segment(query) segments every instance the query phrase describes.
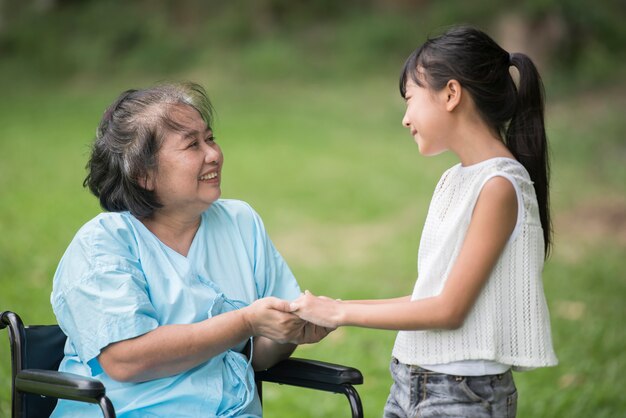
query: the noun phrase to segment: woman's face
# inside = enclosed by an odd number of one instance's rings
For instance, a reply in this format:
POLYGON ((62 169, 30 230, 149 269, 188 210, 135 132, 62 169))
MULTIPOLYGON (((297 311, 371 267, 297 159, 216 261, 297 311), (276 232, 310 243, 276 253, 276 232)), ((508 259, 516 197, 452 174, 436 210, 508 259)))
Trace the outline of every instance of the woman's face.
POLYGON ((214 140, 212 131, 208 129, 204 121, 198 112, 190 106, 178 105, 171 110, 171 117, 179 124, 188 128, 183 132, 175 132, 166 130, 162 144, 157 156, 157 169, 148 178, 147 187, 155 191, 159 202, 164 206, 157 211, 180 212, 186 212, 196 215, 201 213, 220 197, 221 191, 221 170, 223 162, 223 155, 220 148, 214 140))
POLYGON ((406 86, 406 92, 405 96, 406 104, 406 111, 402 121, 403 126, 409 128, 411 134, 418 146, 421 154, 428 156, 438 154, 447 150, 448 146, 447 142, 449 124, 448 113, 445 109, 445 100, 440 92, 434 92, 425 87, 419 86, 412 80, 409 79, 406 86))

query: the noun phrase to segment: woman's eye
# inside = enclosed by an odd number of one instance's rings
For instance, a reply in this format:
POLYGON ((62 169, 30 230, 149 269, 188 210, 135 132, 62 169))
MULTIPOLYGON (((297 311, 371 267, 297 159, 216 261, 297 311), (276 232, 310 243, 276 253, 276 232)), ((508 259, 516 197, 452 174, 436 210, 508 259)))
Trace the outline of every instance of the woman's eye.
POLYGON ((206 140, 207 143, 211 143, 215 141, 216 139, 216 137, 214 136, 209 136, 211 137, 207 137, 206 140))

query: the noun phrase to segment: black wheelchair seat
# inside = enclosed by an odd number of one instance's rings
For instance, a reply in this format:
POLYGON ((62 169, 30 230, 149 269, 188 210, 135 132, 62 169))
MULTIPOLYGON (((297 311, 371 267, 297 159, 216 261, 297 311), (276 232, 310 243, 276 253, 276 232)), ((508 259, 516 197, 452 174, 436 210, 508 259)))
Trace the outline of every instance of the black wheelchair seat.
MULTIPOLYGON (((106 395, 106 388, 98 379, 57 371, 63 357, 66 337, 58 325, 37 325, 25 326, 19 316, 12 312, 6 311, 0 313, 0 329, 8 328, 11 353, 12 377, 12 418, 42 418, 49 417, 58 399, 67 399, 98 404, 105 418, 112 418, 116 417, 113 405, 106 395)), ((348 399, 353 417, 363 417, 363 412, 360 398, 353 386, 363 383, 363 377, 360 371, 354 368, 319 361, 291 358, 281 362, 267 370, 256 373, 257 389, 262 396, 262 381, 270 382, 344 394, 348 399)))

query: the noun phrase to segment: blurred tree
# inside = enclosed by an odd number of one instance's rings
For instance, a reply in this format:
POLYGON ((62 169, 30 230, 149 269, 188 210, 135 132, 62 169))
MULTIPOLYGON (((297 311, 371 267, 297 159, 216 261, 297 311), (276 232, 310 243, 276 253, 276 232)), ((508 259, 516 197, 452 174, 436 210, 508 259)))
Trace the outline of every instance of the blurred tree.
POLYGON ((314 35, 327 43, 328 32, 345 37, 332 45, 353 53, 359 47, 361 54, 380 54, 380 61, 385 61, 385 55, 413 47, 422 36, 437 28, 454 23, 470 22, 494 31, 514 49, 529 51, 542 66, 554 66, 578 81, 599 82, 619 73, 623 66, 626 41, 625 8, 622 0, 604 0, 590 3, 585 0, 530 0, 526 1, 458 0, 343 0, 233 0, 229 1, 173 0, 104 1, 90 0, 0 0, 0 72, 18 74, 34 69, 47 77, 66 77, 76 73, 107 74, 114 70, 156 68, 163 75, 191 65, 207 50, 233 50, 271 38, 280 38, 297 48, 299 42, 315 43, 314 35))

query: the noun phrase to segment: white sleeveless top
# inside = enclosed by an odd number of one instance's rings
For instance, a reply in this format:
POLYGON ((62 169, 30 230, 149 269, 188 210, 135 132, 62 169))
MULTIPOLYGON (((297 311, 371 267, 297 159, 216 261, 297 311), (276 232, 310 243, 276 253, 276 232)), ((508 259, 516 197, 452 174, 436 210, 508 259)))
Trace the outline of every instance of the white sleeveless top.
POLYGON ((515 188, 519 203, 517 224, 488 280, 462 326, 455 330, 399 331, 392 354, 402 363, 416 365, 443 365, 470 360, 484 360, 486 364, 510 365, 517 370, 556 365, 557 361, 552 345, 549 314, 543 290, 542 275, 544 256, 544 241, 534 188, 525 168, 515 160, 507 158, 493 158, 471 166, 464 167, 458 164, 445 172, 436 187, 422 234, 418 256, 418 278, 411 300, 433 297, 441 293, 463 243, 479 193, 487 180, 499 176, 509 179, 515 188))

